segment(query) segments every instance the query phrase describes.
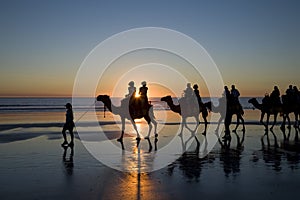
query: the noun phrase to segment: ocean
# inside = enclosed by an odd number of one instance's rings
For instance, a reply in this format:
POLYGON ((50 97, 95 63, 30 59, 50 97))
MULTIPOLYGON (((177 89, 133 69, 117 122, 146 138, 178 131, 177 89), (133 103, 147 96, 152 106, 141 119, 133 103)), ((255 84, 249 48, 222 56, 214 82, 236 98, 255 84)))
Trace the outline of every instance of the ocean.
MULTIPOLYGON (((72 103, 72 98, 37 98, 0 98, 0 113, 28 112, 56 112, 65 111, 64 105, 69 102, 72 103)), ((149 98, 149 100, 156 110, 161 109, 169 109, 165 102, 160 101, 160 98, 149 98)), ((240 102, 244 109, 251 109, 254 107, 247 101, 252 97, 241 97, 240 102)), ((96 102, 95 107, 98 111, 103 111, 103 106, 102 102, 96 102)), ((217 98, 209 98, 205 97, 202 98, 203 102, 209 102, 207 101, 217 102, 217 98)), ((120 104, 121 98, 112 98, 112 102, 117 105, 120 104)), ((90 109, 91 105, 80 105, 80 109, 84 110, 86 109, 90 109)), ((258 97, 258 101, 261 101, 262 98, 258 97)), ((176 104, 176 100, 174 97, 175 102, 176 104)))

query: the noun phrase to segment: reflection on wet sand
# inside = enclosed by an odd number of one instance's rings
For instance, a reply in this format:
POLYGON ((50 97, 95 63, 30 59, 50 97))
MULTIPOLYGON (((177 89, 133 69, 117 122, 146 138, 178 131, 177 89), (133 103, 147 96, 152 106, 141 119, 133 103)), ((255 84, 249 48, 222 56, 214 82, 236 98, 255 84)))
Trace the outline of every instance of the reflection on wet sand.
POLYGON ((220 162, 223 166, 223 169, 226 177, 227 177, 231 174, 235 176, 239 174, 240 170, 241 156, 242 151, 243 153, 244 148, 243 144, 245 136, 245 130, 243 130, 242 133, 242 138, 241 140, 238 134, 239 133, 234 132, 236 137, 237 142, 236 147, 231 147, 231 137, 225 137, 222 142, 219 137, 218 141, 221 146, 220 157, 220 162))
POLYGON ((181 141, 183 153, 176 161, 168 166, 168 173, 172 176, 176 167, 179 169, 189 182, 194 181, 199 182, 202 169, 215 162, 217 157, 219 157, 220 163, 223 167, 226 178, 231 174, 236 175, 240 172, 240 166, 241 154, 244 149, 243 145, 245 136, 245 129, 242 132, 242 138, 236 133, 235 133, 237 144, 233 148, 231 145, 231 137, 224 137, 222 141, 220 137, 218 140, 221 147, 220 151, 214 152, 214 151, 208 154, 204 157, 201 157, 200 147, 204 144, 204 152, 207 150, 208 142, 207 138, 205 136, 202 144, 201 145, 197 136, 191 133, 191 137, 184 141, 181 136, 181 141), (191 141, 195 144, 190 146, 195 148, 193 149, 186 149, 187 143, 191 141))
POLYGON ((270 137, 268 135, 268 131, 266 131, 262 137, 261 142, 262 147, 260 151, 256 152, 253 153, 253 161, 257 163, 260 159, 264 160, 265 164, 273 170, 278 172, 282 170, 282 163, 284 160, 288 161, 288 166, 293 169, 296 168, 299 162, 300 158, 300 144, 298 140, 298 128, 295 128, 295 136, 294 140, 290 140, 290 136, 292 135, 292 130, 288 128, 288 134, 286 137, 286 130, 284 129, 281 130, 284 138, 280 143, 280 145, 278 144, 278 140, 276 135, 278 135, 278 133, 276 133, 272 130, 271 132, 274 138, 274 142, 273 143, 270 141, 270 137), (266 135, 267 145, 265 145, 264 138, 266 135))
MULTIPOLYGON (((183 141, 183 139, 182 134, 180 137, 182 142, 182 146, 183 154, 173 163, 168 166, 168 171, 169 175, 173 175, 173 171, 176 166, 179 168, 187 179, 193 181, 191 180, 199 181, 200 176, 202 168, 202 164, 206 162, 208 157, 202 158, 201 159, 199 155, 200 151, 200 147, 201 145, 197 137, 197 136, 192 134, 186 141, 183 141), (187 149, 186 147, 188 142, 192 140, 197 144, 194 150, 187 149)), ((205 136, 204 143, 205 147, 203 148, 206 149, 207 147, 207 139, 205 136)), ((196 145, 191 145, 191 146, 195 146, 196 145)))
POLYGON ((157 146, 158 138, 150 139, 152 138, 148 138, 144 140, 136 140, 136 145, 132 145, 130 150, 132 153, 130 157, 126 156, 123 141, 120 142, 122 149, 122 155, 123 163, 126 168, 126 170, 131 169, 132 172, 127 172, 121 173, 119 179, 116 183, 111 185, 109 191, 104 193, 104 198, 111 199, 124 199, 122 200, 131 199, 170 199, 164 194, 160 194, 153 192, 157 190, 157 183, 151 177, 151 173, 146 173, 145 167, 151 168, 149 164, 153 158, 157 150, 157 146), (140 147, 146 143, 148 148, 140 147), (111 194, 110 191, 118 191, 117 193, 111 194), (154 146, 154 153, 153 150, 153 144, 154 146))
POLYGON ((74 148, 72 145, 70 148, 70 153, 68 159, 67 156, 67 152, 68 146, 64 146, 63 149, 64 149, 63 154, 63 164, 65 168, 67 176, 68 175, 72 175, 73 173, 74 164, 73 160, 74 152, 74 148))

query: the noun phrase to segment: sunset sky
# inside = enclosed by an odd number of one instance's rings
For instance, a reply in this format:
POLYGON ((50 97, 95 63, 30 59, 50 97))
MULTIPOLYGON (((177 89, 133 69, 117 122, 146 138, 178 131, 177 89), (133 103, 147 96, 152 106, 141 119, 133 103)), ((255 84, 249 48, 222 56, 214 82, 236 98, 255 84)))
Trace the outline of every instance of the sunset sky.
MULTIPOLYGON (((3 0, 0 7, 0 66, 1 70, 0 79, 0 96, 72 96, 72 90, 77 71, 85 58, 93 48, 110 36, 129 29, 143 27, 163 27, 181 32, 191 37, 205 48, 219 68, 225 84, 229 85, 235 84, 242 96, 263 96, 265 92, 271 92, 274 85, 278 85, 283 94, 289 84, 300 86, 300 1, 283 0, 216 1, 170 1, 164 0, 140 1, 60 1, 56 0, 42 1, 31 1, 3 0)), ((122 90, 117 95, 126 94, 127 85, 123 86, 127 80, 135 80, 138 88, 142 77, 131 77, 125 74, 122 90)), ((206 87, 202 80, 190 79, 193 83, 198 82, 203 96, 208 96, 206 87)), ((162 95, 161 91, 156 93, 152 87, 152 96, 162 95)), ((109 87, 102 86, 102 92, 108 93, 109 87)), ((185 85, 173 85, 183 91, 185 85)), ((133 60, 128 64, 134 64, 133 60)), ((106 77, 109 83, 110 77, 106 77)), ((153 80, 147 80, 150 84, 153 80)))

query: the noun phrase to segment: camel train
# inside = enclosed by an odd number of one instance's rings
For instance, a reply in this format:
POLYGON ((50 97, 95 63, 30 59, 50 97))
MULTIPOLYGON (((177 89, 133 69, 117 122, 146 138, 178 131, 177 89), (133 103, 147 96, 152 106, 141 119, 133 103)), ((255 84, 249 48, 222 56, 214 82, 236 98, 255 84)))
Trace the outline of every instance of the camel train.
MULTIPOLYGON (((233 84, 231 91, 225 85, 223 95, 219 100, 219 104, 216 108, 212 102, 202 102, 197 85, 194 85, 194 91, 189 83, 184 91, 183 97, 178 100, 178 104, 174 103, 173 99, 170 95, 162 97, 161 101, 166 102, 170 109, 181 116, 181 130, 179 135, 182 135, 183 129, 186 128, 192 133, 196 131, 200 123, 199 115, 201 114, 204 121, 204 132, 202 133, 205 137, 208 123, 207 118, 209 112, 221 113, 218 123, 216 132, 218 132, 220 124, 224 119, 225 131, 224 140, 231 138, 230 133, 230 126, 232 123, 232 118, 235 114, 237 120, 235 128, 231 131, 236 132, 241 121, 242 125, 242 130, 245 134, 245 128, 243 116, 244 112, 242 107, 238 99, 239 95, 239 92, 233 84), (194 130, 189 128, 186 121, 188 117, 193 117, 196 122, 196 126, 194 130)), ((116 140, 122 141, 125 129, 125 121, 126 119, 130 120, 137 135, 136 140, 141 140, 140 136, 134 120, 144 118, 148 124, 149 128, 148 133, 145 139, 149 138, 154 124, 154 136, 158 137, 157 128, 157 122, 156 122, 153 110, 153 106, 148 102, 146 82, 142 82, 143 87, 139 88, 139 97, 136 99, 136 89, 134 86, 133 82, 129 82, 128 93, 122 101, 120 106, 115 106, 108 95, 100 95, 97 97, 97 101, 101 101, 110 112, 121 117, 121 122, 122 126, 120 138, 116 140)), ((299 129, 300 99, 300 93, 295 86, 291 89, 286 91, 287 95, 282 95, 282 104, 281 102, 278 87, 275 86, 273 91, 270 96, 266 95, 260 104, 256 98, 251 98, 248 102, 261 111, 260 119, 260 123, 265 126, 266 133, 269 127, 270 116, 273 115, 274 119, 271 129, 271 131, 277 122, 278 114, 283 117, 283 122, 280 129, 285 130, 286 120, 288 123, 287 129, 291 129, 291 124, 289 115, 293 113, 295 117, 295 122, 294 127, 299 129), (265 114, 268 117, 264 123, 264 118, 265 114)))

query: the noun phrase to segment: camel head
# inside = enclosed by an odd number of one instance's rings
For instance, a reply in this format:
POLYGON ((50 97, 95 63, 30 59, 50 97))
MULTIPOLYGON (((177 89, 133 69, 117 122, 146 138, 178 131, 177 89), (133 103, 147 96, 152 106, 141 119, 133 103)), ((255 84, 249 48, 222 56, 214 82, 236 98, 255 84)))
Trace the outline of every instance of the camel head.
POLYGON ((163 98, 162 96, 161 101, 163 101, 167 102, 172 101, 172 97, 169 95, 164 97, 163 98))
POLYGON ((108 95, 101 95, 97 96, 97 101, 107 102, 110 98, 108 95))
POLYGON ((248 100, 249 101, 247 102, 252 104, 257 102, 256 98, 252 98, 248 100))

